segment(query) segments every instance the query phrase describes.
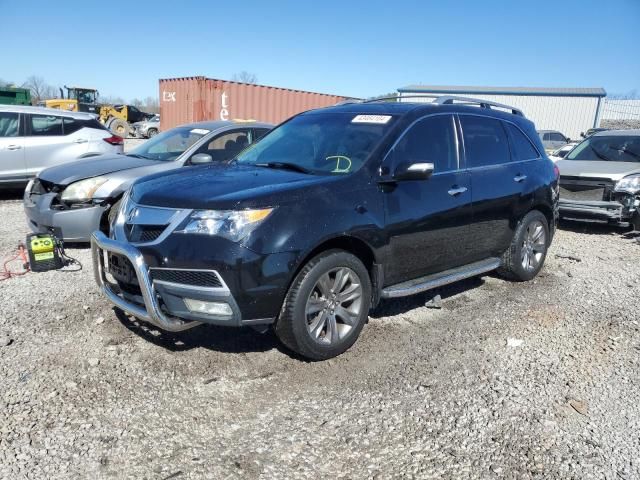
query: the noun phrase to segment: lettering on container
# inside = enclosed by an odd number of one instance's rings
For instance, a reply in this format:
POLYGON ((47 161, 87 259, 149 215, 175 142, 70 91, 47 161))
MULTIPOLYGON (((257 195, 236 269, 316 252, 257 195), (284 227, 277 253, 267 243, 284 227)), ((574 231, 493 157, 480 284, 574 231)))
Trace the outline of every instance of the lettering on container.
POLYGON ((223 91, 221 95, 221 106, 220 115, 219 115, 221 120, 228 120, 229 114, 227 99, 228 97, 225 91, 223 91))
POLYGON ((163 91, 163 96, 162 100, 165 102, 176 102, 176 94, 175 90, 174 92, 163 91))

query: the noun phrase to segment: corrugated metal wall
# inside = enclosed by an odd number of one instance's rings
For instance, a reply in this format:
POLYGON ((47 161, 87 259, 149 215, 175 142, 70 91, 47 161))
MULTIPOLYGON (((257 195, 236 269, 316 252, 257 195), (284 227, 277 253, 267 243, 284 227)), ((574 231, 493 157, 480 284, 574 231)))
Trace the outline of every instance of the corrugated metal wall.
MULTIPOLYGON (((527 118, 534 122, 538 130, 548 129, 556 130, 573 139, 580 139, 580 133, 599 124, 599 119, 597 119, 599 98, 595 97, 561 96, 511 95, 496 95, 456 93, 457 96, 466 96, 500 103, 516 107, 522 110, 527 118)), ((422 101, 429 102, 433 100, 429 98, 412 98, 403 101, 422 101)), ((400 94, 400 96, 413 95, 409 91, 400 94)), ((414 95, 429 92, 415 92, 414 95)))
POLYGON ((274 123, 279 123, 296 114, 306 110, 334 105, 347 99, 346 97, 257 85, 200 77, 186 77, 170 79, 160 79, 159 86, 161 129, 166 130, 185 123, 207 120, 217 120, 250 119, 274 123))

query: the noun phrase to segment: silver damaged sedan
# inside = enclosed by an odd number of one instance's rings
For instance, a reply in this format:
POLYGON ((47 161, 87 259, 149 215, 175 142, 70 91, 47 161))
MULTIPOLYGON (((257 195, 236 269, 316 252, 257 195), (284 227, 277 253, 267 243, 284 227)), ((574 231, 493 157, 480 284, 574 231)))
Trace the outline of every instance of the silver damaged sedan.
POLYGON ((135 180, 143 176, 174 169, 213 162, 224 162, 232 159, 242 150, 267 133, 273 126, 269 124, 252 122, 212 121, 184 125, 159 134, 133 150, 123 155, 104 155, 45 169, 27 185, 23 201, 30 228, 35 232, 52 233, 68 242, 89 242, 92 231, 99 230, 108 233, 109 225, 117 210, 117 205, 123 194, 135 180))

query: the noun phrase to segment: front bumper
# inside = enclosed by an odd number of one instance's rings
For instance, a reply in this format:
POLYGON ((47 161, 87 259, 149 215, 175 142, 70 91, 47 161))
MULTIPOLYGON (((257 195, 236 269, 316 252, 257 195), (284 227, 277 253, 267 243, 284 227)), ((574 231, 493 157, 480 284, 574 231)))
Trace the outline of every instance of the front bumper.
POLYGON ((623 203, 619 201, 577 201, 560 199, 559 204, 560 216, 564 218, 582 220, 590 220, 618 224, 624 224, 628 223, 637 211, 637 202, 634 198, 630 197, 623 203))
POLYGON ((68 242, 89 242, 93 231, 99 229, 101 220, 108 207, 100 205, 95 205, 79 208, 63 210, 57 210, 50 208, 57 193, 35 194, 25 191, 23 201, 24 208, 30 229, 37 233, 53 233, 68 242))
POLYGON ((227 285, 222 281, 221 287, 211 288, 153 280, 151 273, 154 267, 149 267, 141 251, 128 243, 107 238, 103 233, 95 231, 91 239, 94 272, 95 280, 102 291, 113 304, 122 310, 142 320, 150 323, 164 330, 176 332, 188 329, 203 323, 230 326, 247 326, 273 323, 273 318, 255 319, 243 319, 240 309, 227 285), (109 254, 115 254, 126 258, 133 268, 140 292, 139 298, 119 289, 117 285, 108 279, 108 262, 104 257, 109 254), (190 311, 186 304, 185 299, 228 304, 232 313, 228 315, 213 315, 190 311))

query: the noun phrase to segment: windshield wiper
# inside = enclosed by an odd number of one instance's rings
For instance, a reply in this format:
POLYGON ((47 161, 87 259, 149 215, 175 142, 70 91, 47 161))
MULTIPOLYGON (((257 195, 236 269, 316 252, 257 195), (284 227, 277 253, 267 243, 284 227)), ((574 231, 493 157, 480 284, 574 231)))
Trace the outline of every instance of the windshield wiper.
POLYGON ((144 156, 139 154, 127 153, 126 156, 129 156, 134 158, 147 159, 152 159, 144 156))
POLYGON ((594 153, 602 160, 607 161, 613 161, 607 157, 593 147, 594 146, 589 145, 589 146, 594 153))
POLYGON ((263 167, 277 169, 282 169, 295 171, 306 174, 311 174, 310 170, 294 163, 284 162, 267 162, 265 163, 255 163, 254 165, 259 167, 263 167))

